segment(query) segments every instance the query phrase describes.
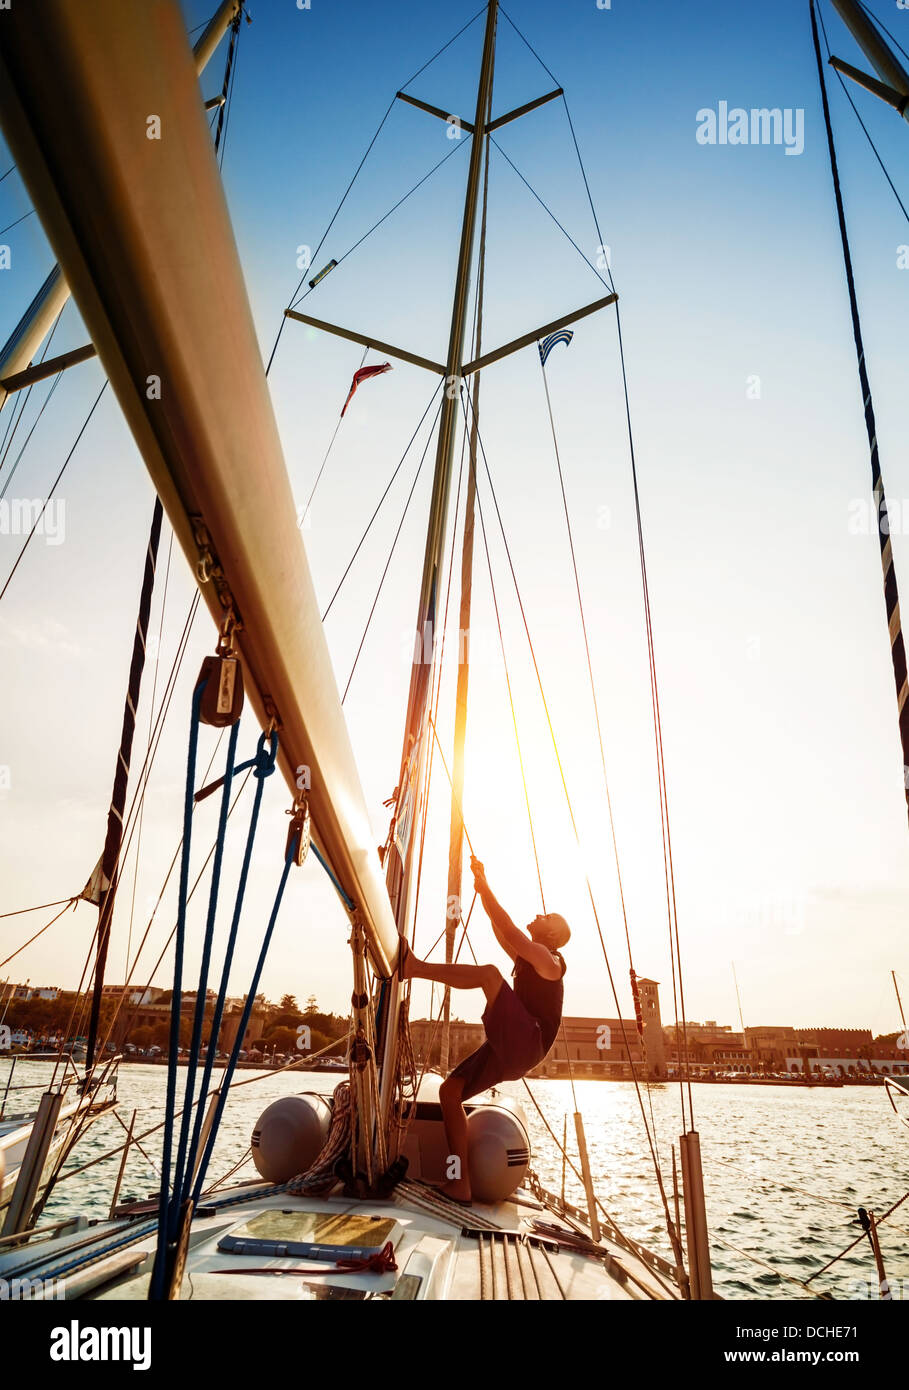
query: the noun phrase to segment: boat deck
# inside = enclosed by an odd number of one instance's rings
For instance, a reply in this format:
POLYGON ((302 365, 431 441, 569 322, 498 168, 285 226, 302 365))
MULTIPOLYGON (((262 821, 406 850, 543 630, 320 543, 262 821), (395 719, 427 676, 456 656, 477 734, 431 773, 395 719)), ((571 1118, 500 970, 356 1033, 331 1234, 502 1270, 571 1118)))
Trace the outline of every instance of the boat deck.
MULTIPOLYGON (((535 1235, 530 1225, 535 1218, 556 1221, 554 1213, 523 1189, 509 1202, 460 1208, 424 1185, 405 1181, 389 1200, 295 1197, 258 1183, 222 1191, 198 1212, 191 1231, 181 1295, 184 1300, 234 1300, 391 1299, 401 1301, 472 1301, 676 1299, 679 1295, 670 1279, 656 1273, 632 1252, 607 1239, 589 1253, 567 1248, 556 1240, 535 1235), (380 1273, 336 1268, 333 1259, 322 1271, 316 1258, 287 1248, 298 1241, 379 1249, 391 1241, 397 1270, 380 1273)), ((40 1281, 63 1279, 66 1299, 146 1300, 157 1225, 154 1216, 113 1222, 0 1254, 0 1278, 40 1281)), ((567 1222, 558 1221, 568 1239, 573 1235, 567 1222)))

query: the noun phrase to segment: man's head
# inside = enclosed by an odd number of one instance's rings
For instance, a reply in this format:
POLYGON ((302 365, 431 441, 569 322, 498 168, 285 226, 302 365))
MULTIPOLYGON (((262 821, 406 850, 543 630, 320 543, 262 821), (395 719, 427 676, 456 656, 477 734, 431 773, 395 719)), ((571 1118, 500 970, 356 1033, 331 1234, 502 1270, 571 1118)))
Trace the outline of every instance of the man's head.
POLYGON ((564 917, 555 913, 543 915, 538 915, 528 926, 529 933, 533 941, 542 944, 552 951, 560 950, 570 939, 570 929, 564 917))

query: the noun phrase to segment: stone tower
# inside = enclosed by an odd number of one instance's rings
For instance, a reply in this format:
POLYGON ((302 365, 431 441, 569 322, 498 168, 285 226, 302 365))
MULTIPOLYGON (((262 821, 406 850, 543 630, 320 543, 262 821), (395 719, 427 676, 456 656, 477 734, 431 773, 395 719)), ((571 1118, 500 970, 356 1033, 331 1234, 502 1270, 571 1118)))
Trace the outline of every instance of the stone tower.
POLYGON ((660 1011, 658 982, 644 978, 638 978, 638 983, 642 1011, 645 1055, 648 1077, 652 1079, 665 1079, 667 1075, 664 1040, 660 1011))

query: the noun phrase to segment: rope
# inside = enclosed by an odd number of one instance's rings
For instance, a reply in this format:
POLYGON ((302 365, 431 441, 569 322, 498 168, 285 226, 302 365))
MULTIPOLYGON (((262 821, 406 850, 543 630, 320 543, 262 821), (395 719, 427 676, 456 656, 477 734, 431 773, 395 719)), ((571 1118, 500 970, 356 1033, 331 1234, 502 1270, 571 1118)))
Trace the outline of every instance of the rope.
POLYGON ((231 727, 221 801, 214 864, 185 1083, 185 1097, 171 1183, 171 1164, 176 1116, 176 1088, 190 854, 197 750, 202 695, 207 682, 201 682, 193 694, 184 807, 184 828, 179 891, 165 1122, 164 1128, 157 1246, 149 1296, 158 1300, 166 1295, 170 1261, 179 1238, 181 1222, 186 1219, 187 1201, 194 1207, 198 1202, 233 1072, 237 1063, 265 959, 296 850, 298 836, 289 841, 280 882, 215 1106, 210 1129, 200 1155, 203 1115, 200 1104, 190 1133, 197 1064, 201 1045, 207 983, 218 900, 226 825, 230 810, 230 792, 234 774, 247 768, 259 783, 251 814, 245 854, 239 880, 219 992, 216 998, 209 1048, 202 1076, 199 1101, 211 1077, 214 1047, 221 1019, 259 815, 263 780, 273 773, 279 746, 276 733, 261 734, 254 759, 234 767, 239 721, 231 727))
POLYGON ((321 1195, 329 1192, 338 1180, 335 1169, 338 1160, 344 1156, 350 1144, 352 1111, 351 1090, 349 1080, 339 1084, 333 1092, 331 1121, 328 1136, 322 1149, 307 1171, 291 1179, 286 1190, 293 1195, 321 1195))
MULTIPOLYGON (((866 1239, 866 1234, 863 1230, 862 1233, 842 1251, 820 1268, 809 1276, 806 1282, 810 1282, 826 1271, 866 1239)), ((882 1225, 893 1212, 909 1199, 909 1191, 880 1216, 875 1215, 876 1226, 882 1225)))
MULTIPOLYGON (((2 968, 23 951, 53 925, 67 910, 71 906, 75 907, 79 898, 70 898, 65 904, 50 920, 21 946, 2 961, 0 961, 0 968, 2 968)), ((9 916, 17 914, 3 914, 3 916, 9 916)))
MULTIPOLYGON (((124 968, 128 968, 132 953, 132 940, 141 856, 142 836, 144 821, 145 798, 144 791, 139 806, 136 842, 136 854, 133 878, 124 968)), ((172 528, 169 533, 169 541, 158 627, 156 654, 160 652, 163 639, 163 628, 167 605, 174 538, 172 528)), ((154 723, 158 681, 159 663, 155 660, 153 673, 151 694, 149 704, 149 716, 146 749, 150 748, 154 723)))
POLYGON ((148 541, 126 693, 100 870, 99 907, 99 923, 92 998, 86 1048, 86 1069, 90 1071, 94 1062, 111 925, 120 879, 118 869, 124 829, 124 814, 129 778, 132 750, 146 658, 148 625, 155 582, 157 558, 163 517, 163 504, 156 494, 148 541))
POLYGON ((820 1293, 798 1278, 776 1268, 765 1261, 713 1233, 711 1237, 712 1241, 732 1251, 749 1260, 773 1274, 780 1280, 785 1280, 796 1285, 815 1298, 821 1300, 828 1300, 831 1296, 826 1293, 820 1293))
MULTIPOLYGON (((251 769, 256 785, 246 846, 240 872, 233 914, 226 944, 222 972, 209 1031, 210 1043, 200 1085, 200 1093, 208 1090, 215 1061, 216 1041, 219 1037, 244 898, 246 889, 265 782, 274 772, 278 746, 277 734, 263 734, 259 738, 255 757, 233 769, 231 776, 242 770, 251 769), (272 749, 266 752, 265 743, 270 736, 272 749)), ((216 911, 220 864, 217 860, 212 879, 209 913, 211 932, 206 931, 206 945, 210 947, 216 911)), ((193 1153, 198 1153, 204 1112, 199 1105, 190 1147, 193 1153)), ((204 993, 208 960, 204 957, 204 974, 197 997, 197 1013, 204 1014, 204 993)), ((222 845, 227 818, 225 814, 219 826, 219 835, 222 845)), ((246 1024, 238 1032, 241 1050, 246 1024)), ((229 793, 230 778, 225 778, 225 800, 229 793)), ((229 1067, 221 1083, 229 1080, 229 1067)), ((196 1200, 202 1187, 197 1183, 196 1200)), ((227 758, 232 758, 232 746, 227 758)))
POLYGON ((811 2, 812 35, 816 59, 848 292, 853 332, 869 448, 883 578, 886 614, 890 636, 904 768, 904 792, 909 813, 909 748, 909 685, 905 647, 900 618, 898 589, 893 560, 888 513, 878 449, 873 401, 866 365, 860 318, 833 132, 832 127, 818 30, 815 0, 811 2))
MULTIPOLYGON (((62 905, 67 906, 76 900, 73 897, 22 909, 0 913, 0 919, 3 919, 38 911, 46 910, 50 908, 62 905)), ((0 966, 6 963, 0 961, 0 966)))

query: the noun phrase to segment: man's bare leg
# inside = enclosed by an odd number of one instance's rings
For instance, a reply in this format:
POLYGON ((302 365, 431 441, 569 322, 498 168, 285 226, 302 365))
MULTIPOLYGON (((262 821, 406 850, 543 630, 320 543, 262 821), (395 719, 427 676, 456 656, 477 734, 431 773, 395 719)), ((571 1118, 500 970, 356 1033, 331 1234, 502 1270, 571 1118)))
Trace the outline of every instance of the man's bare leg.
POLYGON ((468 1140, 467 1119, 462 1100, 464 1083, 461 1077, 451 1075, 440 1085, 439 1096, 448 1148, 449 1161, 457 1158, 460 1177, 446 1178, 442 1184, 442 1191, 454 1199, 467 1202, 471 1201, 471 1192, 468 1161, 468 1140))
MULTIPOLYGON (((449 1159, 457 1159, 460 1177, 444 1180, 441 1190, 458 1201, 471 1201, 471 1192, 469 1175, 467 1118, 462 1101, 464 1080, 453 1073, 441 1084, 439 1096, 448 1147, 449 1159)), ((488 1004, 494 1003, 503 982, 503 977, 495 965, 435 964, 420 960, 408 949, 404 954, 401 970, 401 978, 422 978, 460 989, 483 988, 488 1004)))
POLYGON ((502 974, 494 965, 438 964, 420 960, 407 948, 401 968, 401 979, 416 978, 424 979, 459 989, 483 988, 488 1004, 493 1003, 503 982, 502 974))

